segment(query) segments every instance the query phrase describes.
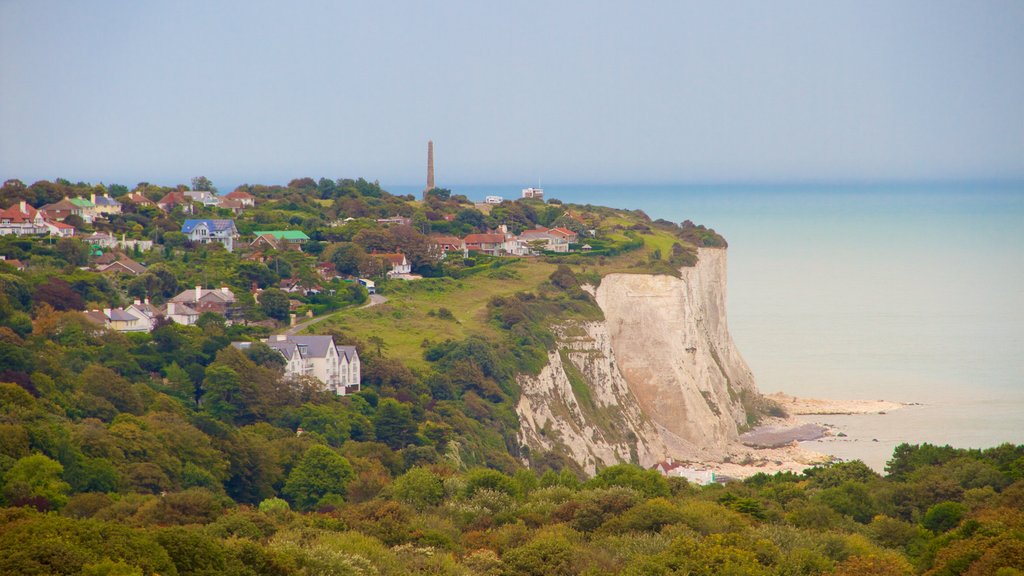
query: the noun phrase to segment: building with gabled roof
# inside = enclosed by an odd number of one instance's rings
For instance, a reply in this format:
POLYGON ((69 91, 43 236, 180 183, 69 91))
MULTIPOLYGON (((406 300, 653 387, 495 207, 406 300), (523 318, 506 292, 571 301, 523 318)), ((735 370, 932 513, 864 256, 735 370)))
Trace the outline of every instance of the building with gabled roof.
POLYGON ((122 254, 118 259, 98 267, 97 270, 102 273, 125 273, 133 275, 140 275, 148 269, 143 265, 122 254))
MULTIPOLYGON (((317 336, 273 335, 266 341, 267 345, 282 354, 286 359, 285 374, 291 377, 307 376, 317 379, 325 385, 326 389, 338 395, 344 395, 361 391, 361 368, 358 354, 354 346, 342 346, 336 345, 332 336, 317 336)), ((232 343, 238 347, 244 349, 243 343, 232 343)))
POLYGON ((235 240, 239 235, 233 220, 211 219, 186 219, 181 230, 193 243, 205 243, 218 242, 224 245, 229 252, 233 250, 235 240))
POLYGON ((245 207, 251 207, 255 205, 255 196, 242 190, 235 190, 226 195, 225 198, 238 201, 245 207))
POLYGON ((200 286, 186 290, 170 299, 169 303, 181 304, 191 307, 199 313, 211 312, 231 318, 237 310, 236 298, 233 292, 227 287, 223 287, 216 289, 205 289, 200 286))
POLYGON ((506 239, 505 234, 496 233, 468 234, 463 240, 467 251, 475 251, 497 256, 503 252, 506 239))
POLYGON ((173 191, 168 193, 157 202, 157 206, 166 212, 171 212, 176 206, 181 206, 184 212, 191 214, 192 212, 192 207, 190 198, 181 191, 173 191))

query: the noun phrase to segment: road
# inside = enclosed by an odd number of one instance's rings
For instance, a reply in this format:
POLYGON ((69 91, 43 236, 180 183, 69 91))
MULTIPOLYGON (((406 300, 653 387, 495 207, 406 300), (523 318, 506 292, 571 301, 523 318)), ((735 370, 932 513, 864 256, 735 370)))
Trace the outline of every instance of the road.
MULTIPOLYGON (((345 309, 335 312, 306 320, 286 329, 283 334, 290 336, 295 335, 311 326, 335 315, 345 312, 348 309, 345 309)), ((369 301, 359 308, 366 308, 382 304, 388 300, 385 296, 373 294, 369 296, 369 301)))

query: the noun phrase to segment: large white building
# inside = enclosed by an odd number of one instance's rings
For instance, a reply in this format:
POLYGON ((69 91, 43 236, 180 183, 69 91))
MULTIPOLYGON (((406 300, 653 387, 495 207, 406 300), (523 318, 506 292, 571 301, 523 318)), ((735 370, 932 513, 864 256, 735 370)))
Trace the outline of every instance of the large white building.
POLYGON ((339 395, 344 395, 360 391, 361 374, 359 357, 354 346, 337 346, 331 336, 302 336, 274 335, 267 341, 267 345, 281 353, 286 358, 285 374, 292 377, 310 376, 324 383, 327 389, 339 395))
POLYGON ((233 250, 233 245, 239 234, 233 220, 209 219, 186 219, 182 227, 181 232, 188 236, 189 240, 195 243, 202 243, 221 242, 229 252, 233 250))

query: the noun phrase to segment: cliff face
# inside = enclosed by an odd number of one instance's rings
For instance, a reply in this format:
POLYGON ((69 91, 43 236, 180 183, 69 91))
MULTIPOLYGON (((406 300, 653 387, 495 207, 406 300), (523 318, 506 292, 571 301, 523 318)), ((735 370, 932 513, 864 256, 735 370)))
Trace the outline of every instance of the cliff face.
POLYGON ((615 274, 604 277, 595 297, 605 316, 605 321, 567 325, 557 328, 558 351, 549 353, 549 365, 537 377, 521 376, 522 396, 518 406, 521 442, 535 451, 553 450, 565 453, 591 473, 599 466, 628 460, 647 467, 668 455, 680 459, 713 460, 722 458, 738 437, 738 427, 747 422, 744 399, 757 395, 753 377, 728 333, 725 311, 726 283, 726 250, 700 248, 697 266, 681 269, 681 277, 615 274))

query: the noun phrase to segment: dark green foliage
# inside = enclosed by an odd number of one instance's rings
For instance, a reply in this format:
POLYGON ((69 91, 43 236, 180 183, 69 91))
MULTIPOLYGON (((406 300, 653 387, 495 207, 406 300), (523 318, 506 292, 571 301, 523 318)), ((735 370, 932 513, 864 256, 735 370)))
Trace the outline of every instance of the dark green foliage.
POLYGON ((650 498, 669 495, 669 488, 667 480, 657 472, 652 470, 645 470, 629 464, 620 464, 600 470, 596 476, 587 483, 587 487, 604 488, 615 486, 630 488, 650 498))
POLYGON ((352 468, 347 460, 329 448, 321 445, 314 445, 307 450, 298 464, 289 475, 282 492, 299 508, 306 510, 311 509, 324 498, 332 495, 344 497, 346 491, 346 487, 354 475, 352 468))

